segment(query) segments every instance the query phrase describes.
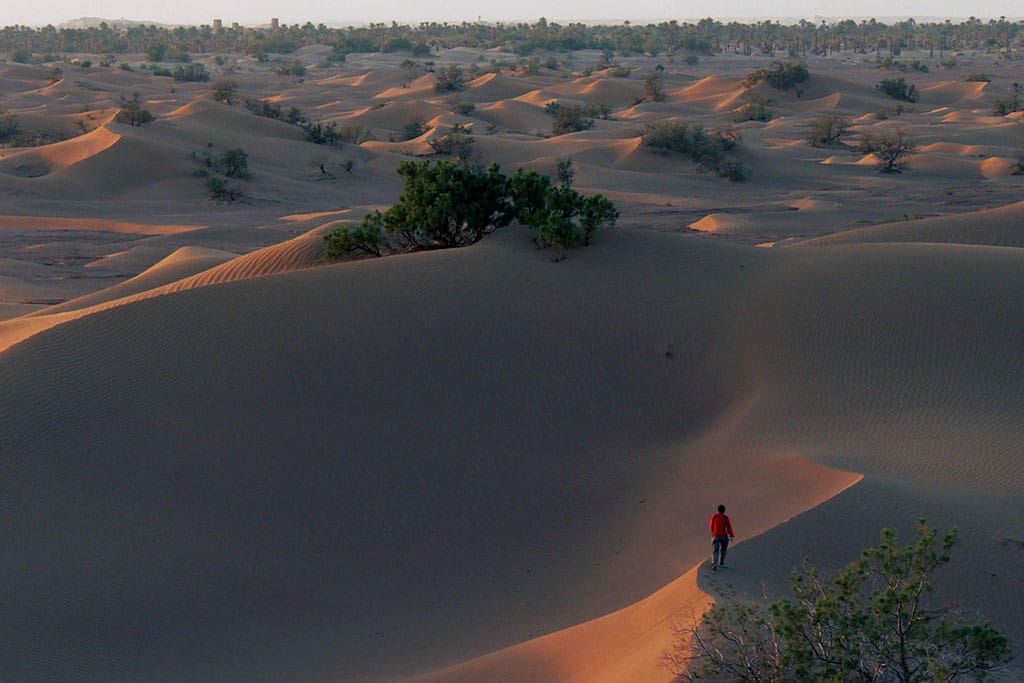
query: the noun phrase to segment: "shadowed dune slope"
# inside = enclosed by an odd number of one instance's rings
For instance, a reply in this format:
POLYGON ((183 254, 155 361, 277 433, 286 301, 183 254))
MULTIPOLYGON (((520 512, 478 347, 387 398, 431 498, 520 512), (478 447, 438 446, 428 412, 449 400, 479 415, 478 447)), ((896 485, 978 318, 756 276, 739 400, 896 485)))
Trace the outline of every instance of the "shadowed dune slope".
POLYGON ((723 342, 733 275, 742 276, 763 252, 663 235, 614 236, 559 265, 535 249, 524 232, 509 230, 472 249, 349 264, 190 290, 109 310, 42 333, 0 356, 0 416, 6 426, 4 470, 12 507, 1 523, 11 551, 5 555, 5 603, 15 607, 3 627, 5 673, 18 680, 70 672, 78 680, 383 680, 476 655, 615 610, 654 591, 685 571, 669 541, 674 513, 643 504, 669 482, 679 484, 665 448, 706 425, 732 401, 740 383, 723 342), (631 541, 630 524, 661 530, 631 541))
POLYGON ((844 468, 1019 496, 1024 492, 1024 465, 1018 436, 1024 427, 1024 373, 1018 372, 1024 347, 1024 310, 1018 304, 1024 294, 1024 249, 931 244, 903 245, 891 244, 781 250, 779 263, 757 287, 746 311, 748 358, 766 382, 766 395, 753 410, 742 432, 764 449, 777 441, 810 452, 827 454, 826 461, 844 468))
MULTIPOLYGON (((808 514, 772 532, 778 544, 731 569, 741 587, 774 580, 802 558, 807 538, 858 538, 877 535, 878 508, 847 503, 861 499, 892 505, 900 521, 919 515, 968 520, 968 554, 1015 535, 1024 483, 1018 435, 1024 427, 1021 345, 1024 250, 956 245, 860 245, 774 251, 655 232, 611 232, 557 265, 532 246, 525 230, 505 229, 475 247, 318 268, 197 288, 97 313, 38 334, 0 356, 0 420, 5 426, 3 472, 8 507, 0 524, 9 551, 3 557, 2 673, 16 680, 70 676, 80 681, 386 680, 438 670, 431 680, 656 680, 665 675, 651 659, 669 638, 670 616, 722 588, 697 565, 706 555, 706 513, 725 496, 746 537, 766 531, 850 486, 858 477, 807 463, 807 456, 867 476, 867 484, 837 498, 843 516, 808 514), (970 492, 986 491, 997 504, 986 510, 970 492)), ((1009 562, 994 577, 974 571, 957 580, 977 608, 1020 642, 1024 627, 1004 595, 1024 577, 1024 563, 1009 562)), ((858 550, 827 542, 825 560, 858 550)))

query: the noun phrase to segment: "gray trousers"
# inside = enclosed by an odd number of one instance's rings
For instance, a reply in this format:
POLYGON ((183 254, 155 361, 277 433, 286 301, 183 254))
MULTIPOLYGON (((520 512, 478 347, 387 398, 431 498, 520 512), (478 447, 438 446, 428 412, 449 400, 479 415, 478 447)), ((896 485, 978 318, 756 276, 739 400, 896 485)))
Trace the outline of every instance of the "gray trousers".
POLYGON ((730 540, 728 536, 717 536, 713 538, 713 563, 716 565, 724 565, 726 557, 728 545, 730 540))

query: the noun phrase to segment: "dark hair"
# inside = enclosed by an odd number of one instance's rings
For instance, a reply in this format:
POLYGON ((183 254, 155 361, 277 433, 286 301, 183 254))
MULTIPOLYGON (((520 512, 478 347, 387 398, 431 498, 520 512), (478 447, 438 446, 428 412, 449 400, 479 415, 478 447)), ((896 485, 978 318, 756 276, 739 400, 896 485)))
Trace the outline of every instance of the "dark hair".
POLYGON ((717 509, 718 509, 718 512, 723 513, 724 513, 726 509, 724 505, 719 505, 717 509))

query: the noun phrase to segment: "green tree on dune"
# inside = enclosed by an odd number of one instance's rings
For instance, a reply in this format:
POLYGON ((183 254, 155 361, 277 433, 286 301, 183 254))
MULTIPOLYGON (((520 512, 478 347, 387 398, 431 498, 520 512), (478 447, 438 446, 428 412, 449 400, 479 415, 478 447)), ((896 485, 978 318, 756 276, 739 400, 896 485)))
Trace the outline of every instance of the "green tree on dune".
POLYGON ((935 529, 919 519, 916 543, 901 545, 893 528, 883 530, 880 545, 865 550, 861 558, 829 577, 808 564, 791 575, 792 596, 773 603, 743 602, 730 592, 694 626, 677 626, 675 644, 664 656, 677 681, 895 681, 901 683, 956 680, 965 676, 977 680, 1005 667, 1012 657, 1009 639, 987 622, 962 617, 952 606, 932 606, 926 597, 933 591, 933 573, 948 562, 959 535, 954 527, 940 539, 935 529))

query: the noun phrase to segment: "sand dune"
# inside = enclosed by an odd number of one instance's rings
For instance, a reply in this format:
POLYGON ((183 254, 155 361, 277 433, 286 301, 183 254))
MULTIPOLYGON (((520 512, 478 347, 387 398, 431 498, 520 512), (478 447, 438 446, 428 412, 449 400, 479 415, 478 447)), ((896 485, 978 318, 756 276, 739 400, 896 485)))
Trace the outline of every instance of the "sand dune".
POLYGON ((804 245, 860 243, 909 242, 967 244, 1018 247, 1024 247, 1024 232, 1020 229, 1024 217, 1024 202, 965 215, 934 217, 865 227, 808 240, 804 245))
MULTIPOLYGON (((27 126, 68 125, 89 114, 97 129, 62 143, 0 152, 0 425, 4 491, 0 679, 94 681, 668 681, 659 661, 675 621, 695 618, 729 583, 748 596, 784 590, 790 570, 806 556, 825 568, 851 561, 889 525, 908 537, 916 517, 961 527, 963 545, 937 596, 963 602, 1007 631, 1023 655, 1024 619, 1013 600, 1024 574, 1021 558, 1024 297, 1021 179, 1009 173, 1019 141, 1019 117, 993 117, 988 99, 1009 91, 1016 72, 988 55, 992 84, 966 83, 956 71, 914 75, 922 101, 901 111, 874 86, 887 73, 864 61, 809 57, 812 77, 800 91, 755 90, 774 101, 771 121, 733 122, 746 74, 774 58, 729 54, 664 69, 666 100, 636 104, 656 57, 630 56, 633 78, 554 71, 480 76, 456 94, 435 93, 435 75, 401 68, 402 54, 352 55, 344 66, 312 67, 304 79, 288 78, 245 56, 232 74, 244 95, 299 108, 314 120, 368 126, 378 140, 333 146, 311 144, 301 128, 212 100, 209 84, 174 84, 144 72, 94 68, 51 83, 47 68, 0 64, 0 98, 27 126), (473 162, 556 173, 558 161, 572 159, 574 188, 619 202, 620 225, 556 264, 521 225, 504 228, 474 247, 323 266, 323 233, 393 203, 402 189, 394 168, 458 122, 474 134, 473 162), (642 146, 643 123, 667 118, 711 129, 734 125, 742 140, 725 158, 745 164, 751 181, 737 184, 698 169, 689 154, 659 154, 642 146), (251 171, 237 203, 211 203, 196 159, 244 147, 251 171), (919 145, 903 175, 878 174, 874 158, 850 153, 862 133, 904 128, 919 145), (728 572, 707 571, 706 517, 718 502, 728 503, 739 536, 728 572), (548 101, 611 106, 590 130, 552 137, 548 101), (856 124, 831 148, 811 148, 804 140, 811 118, 837 108, 856 124), (120 95, 137 89, 158 120, 139 129, 109 120, 120 95), (414 118, 428 129, 412 142, 387 141, 414 118), (466 116, 450 112, 458 100, 477 103, 466 116)), ((435 54, 439 65, 516 57, 456 48, 435 54)), ((306 45, 296 58, 317 65, 332 48, 306 45)))

